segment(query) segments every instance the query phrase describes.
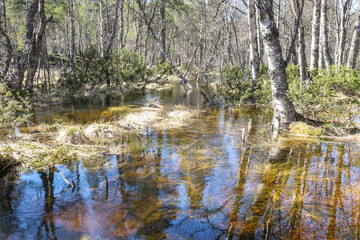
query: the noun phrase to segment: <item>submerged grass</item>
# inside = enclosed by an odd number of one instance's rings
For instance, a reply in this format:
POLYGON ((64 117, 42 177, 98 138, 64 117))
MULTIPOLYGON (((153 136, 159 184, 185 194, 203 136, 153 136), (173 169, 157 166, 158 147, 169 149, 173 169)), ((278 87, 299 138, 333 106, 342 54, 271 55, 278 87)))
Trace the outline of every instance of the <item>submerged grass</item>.
POLYGON ((7 159, 8 162, 12 162, 13 164, 20 163, 23 167, 31 169, 47 169, 56 165, 69 163, 71 161, 76 160, 76 155, 74 151, 68 146, 63 146, 55 148, 47 144, 42 143, 33 141, 18 141, 14 142, 4 143, 0 145, 0 159, 7 159))

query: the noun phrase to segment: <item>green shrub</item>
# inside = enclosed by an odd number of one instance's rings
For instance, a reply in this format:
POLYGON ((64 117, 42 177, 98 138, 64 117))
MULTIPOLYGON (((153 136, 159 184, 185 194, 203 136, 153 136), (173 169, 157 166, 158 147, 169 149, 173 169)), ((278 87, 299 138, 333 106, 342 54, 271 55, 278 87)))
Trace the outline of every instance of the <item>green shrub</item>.
POLYGON ((232 66, 226 65, 221 68, 221 78, 222 80, 218 88, 219 89, 218 94, 226 103, 241 104, 249 102, 255 103, 259 105, 268 105, 271 101, 271 92, 270 83, 267 72, 267 67, 265 66, 261 67, 260 75, 254 88, 252 90, 251 83, 252 81, 250 72, 246 73, 247 78, 245 78, 241 69, 236 66, 232 66))
POLYGON ((357 115, 356 110, 360 105, 358 99, 360 92, 360 77, 359 72, 353 70, 349 70, 345 68, 338 68, 332 67, 328 70, 323 70, 319 71, 315 70, 310 73, 312 77, 312 81, 307 87, 305 83, 301 86, 299 75, 297 74, 299 71, 297 66, 290 66, 287 68, 287 72, 289 87, 289 93, 297 111, 304 116, 326 122, 341 123, 351 123, 357 115))

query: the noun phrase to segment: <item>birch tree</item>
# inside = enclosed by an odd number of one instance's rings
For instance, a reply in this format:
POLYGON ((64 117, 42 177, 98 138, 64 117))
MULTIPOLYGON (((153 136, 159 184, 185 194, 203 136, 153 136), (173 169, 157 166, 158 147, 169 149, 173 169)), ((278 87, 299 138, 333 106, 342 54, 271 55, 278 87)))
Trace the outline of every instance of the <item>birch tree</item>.
POLYGON ((313 15, 312 21, 311 48, 310 69, 313 69, 318 68, 319 56, 319 47, 320 27, 320 12, 321 0, 314 0, 313 15))
POLYGON ((332 59, 330 53, 329 45, 328 26, 328 17, 327 12, 328 8, 328 4, 327 0, 321 0, 321 11, 320 28, 321 36, 320 43, 320 47, 319 51, 322 51, 322 55, 327 69, 332 65, 332 59))
POLYGON ((250 57, 251 70, 252 78, 252 87, 253 89, 259 76, 259 66, 258 45, 258 41, 256 19, 255 0, 249 0, 248 3, 248 20, 249 30, 248 28, 249 33, 250 57))
POLYGON ((360 0, 358 3, 358 6, 356 14, 355 24, 349 52, 349 54, 347 62, 347 67, 354 69, 355 69, 356 65, 356 61, 358 54, 359 50, 360 38, 360 0))
POLYGON ((276 132, 287 128, 295 119, 295 111, 294 106, 288 96, 288 86, 286 72, 286 65, 282 56, 282 52, 279 39, 279 33, 274 20, 272 9, 272 0, 257 0, 257 6, 260 15, 259 19, 260 27, 268 62, 269 72, 273 102, 274 113, 272 122, 274 131, 276 132))

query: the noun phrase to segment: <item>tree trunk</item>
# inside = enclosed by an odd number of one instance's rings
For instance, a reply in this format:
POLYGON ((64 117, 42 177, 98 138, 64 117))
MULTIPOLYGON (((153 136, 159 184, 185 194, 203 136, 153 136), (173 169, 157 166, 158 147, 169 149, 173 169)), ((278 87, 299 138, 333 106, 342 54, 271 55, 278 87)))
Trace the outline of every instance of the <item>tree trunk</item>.
MULTIPOLYGON (((161 43, 163 48, 166 49, 166 11, 165 0, 162 0, 160 8, 161 24, 161 43)), ((163 53, 161 56, 161 62, 165 63, 164 62, 166 61, 166 57, 163 53)))
POLYGON ((106 49, 106 54, 108 54, 112 51, 111 50, 113 43, 114 40, 116 35, 117 29, 118 16, 119 4, 120 0, 116 0, 115 12, 115 16, 113 24, 112 33, 107 50, 106 49))
MULTIPOLYGON (((42 43, 43 43, 43 39, 45 34, 46 24, 53 18, 46 19, 45 12, 44 0, 38 0, 40 1, 33 0, 33 4, 35 2, 39 2, 38 7, 38 11, 40 23, 38 28, 34 35, 32 36, 29 54, 28 57, 27 75, 26 84, 26 90, 30 92, 30 93, 33 92, 33 86, 34 78, 37 68, 38 64, 38 60, 40 56, 42 43)), ((31 26, 32 30, 34 26, 33 24, 35 23, 31 23, 32 27, 31 26)))
POLYGON ((104 57, 104 41, 103 32, 104 34, 103 27, 103 5, 102 0, 100 0, 99 3, 99 50, 101 57, 104 57))
POLYGON ((300 83, 301 87, 303 83, 307 78, 307 73, 305 45, 304 32, 304 28, 303 24, 302 15, 302 13, 300 17, 299 7, 298 3, 299 4, 298 0, 294 0, 292 1, 293 9, 294 13, 297 18, 301 17, 299 24, 298 35, 299 51, 300 79, 300 83))
POLYGON ((0 82, 5 81, 7 75, 9 70, 12 57, 12 53, 13 51, 10 39, 7 33, 6 18, 6 9, 5 2, 3 1, 0 2, 1 6, 0 11, 1 11, 0 26, 0 36, 2 36, 3 37, 5 41, 4 46, 6 50, 6 53, 7 55, 5 60, 3 69, 0 69, 0 82))
POLYGON ((346 24, 349 7, 349 0, 346 0, 341 6, 341 10, 340 29, 340 33, 338 41, 337 51, 336 58, 336 65, 339 66, 343 65, 344 57, 345 44, 346 36, 346 24))
POLYGON ((70 72, 72 71, 74 67, 76 54, 75 41, 75 36, 74 11, 73 0, 68 0, 69 9, 70 25, 70 43, 69 47, 70 63, 70 72))
POLYGON ((285 62, 282 57, 282 52, 279 39, 279 33, 273 18, 271 4, 269 1, 265 1, 258 0, 257 6, 260 14, 260 26, 265 49, 267 55, 269 67, 269 73, 272 93, 274 108, 273 122, 272 122, 274 131, 276 132, 286 128, 295 120, 295 115, 296 113, 292 102, 288 97, 288 87, 285 62))
POLYGON ((249 0, 248 3, 248 15, 249 33, 250 53, 250 62, 251 66, 252 82, 252 88, 254 88, 257 80, 259 77, 259 66, 258 45, 258 39, 257 32, 256 19, 255 0, 249 0))
POLYGON ((327 70, 332 64, 332 59, 330 53, 328 38, 328 22, 327 13, 328 5, 327 0, 321 0, 321 18, 320 25, 321 37, 320 41, 321 43, 322 49, 319 50, 323 52, 323 56, 327 70))
POLYGON ((22 88, 25 72, 27 70, 26 89, 31 92, 33 91, 33 82, 41 49, 41 45, 43 37, 45 33, 46 24, 53 18, 46 19, 45 15, 44 0, 32 0, 27 10, 26 17, 26 37, 24 49, 21 54, 16 67, 12 75, 12 81, 10 85, 12 89, 19 90, 22 88), (36 18, 37 12, 40 18, 39 22, 39 26, 36 31, 34 29, 36 21, 35 16, 36 18))
POLYGON ((189 89, 193 89, 192 85, 188 82, 188 81, 177 68, 174 64, 166 50, 162 45, 160 41, 157 37, 149 22, 146 18, 145 10, 141 2, 141 0, 137 0, 140 10, 142 14, 142 18, 145 23, 147 26, 149 31, 162 52, 166 57, 169 63, 177 75, 181 78, 181 82, 182 82, 187 85, 189 89))
POLYGON ((120 19, 119 23, 120 27, 118 36, 119 48, 123 48, 124 46, 124 0, 120 0, 120 4, 119 8, 120 12, 120 19))
POLYGON ((318 68, 319 64, 319 50, 320 24, 320 12, 321 0, 315 0, 314 2, 314 6, 312 24, 312 32, 311 51, 310 69, 313 69, 318 68))
POLYGON ((354 30, 352 38, 351 43, 349 54, 347 62, 347 66, 350 68, 355 69, 356 65, 356 61, 358 54, 359 50, 360 38, 360 1, 358 4, 358 8, 357 10, 355 23, 354 30))

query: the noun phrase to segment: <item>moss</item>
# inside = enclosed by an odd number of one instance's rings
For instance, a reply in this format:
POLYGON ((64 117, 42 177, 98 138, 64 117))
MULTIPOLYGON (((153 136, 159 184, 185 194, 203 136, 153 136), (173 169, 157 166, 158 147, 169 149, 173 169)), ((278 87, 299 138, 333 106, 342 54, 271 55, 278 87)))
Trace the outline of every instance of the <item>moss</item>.
POLYGON ((320 136, 324 134, 324 129, 320 127, 315 127, 310 125, 303 122, 294 122, 289 126, 290 132, 290 133, 294 134, 305 135, 316 136, 320 136))

